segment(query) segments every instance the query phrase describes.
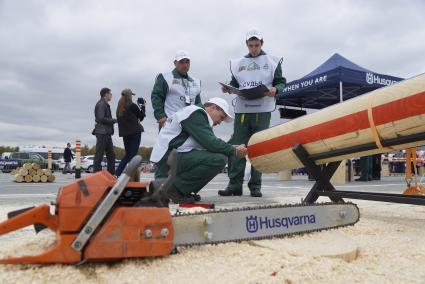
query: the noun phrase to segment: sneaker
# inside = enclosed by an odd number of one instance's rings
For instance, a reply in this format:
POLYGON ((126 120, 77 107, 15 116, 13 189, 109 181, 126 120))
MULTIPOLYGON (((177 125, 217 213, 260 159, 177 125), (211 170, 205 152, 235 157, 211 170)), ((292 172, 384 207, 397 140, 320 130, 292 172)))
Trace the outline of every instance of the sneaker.
POLYGON ((218 195, 223 196, 241 196, 242 194, 242 190, 239 190, 235 191, 228 188, 224 189, 226 190, 220 190, 218 191, 218 195))
POLYGON ((172 185, 167 192, 168 198, 172 200, 175 204, 183 204, 185 203, 190 204, 195 203, 195 198, 191 196, 192 197, 186 197, 182 195, 174 185, 172 185))
POLYGON ((260 189, 252 189, 250 193, 251 197, 262 197, 262 193, 261 193, 260 189))

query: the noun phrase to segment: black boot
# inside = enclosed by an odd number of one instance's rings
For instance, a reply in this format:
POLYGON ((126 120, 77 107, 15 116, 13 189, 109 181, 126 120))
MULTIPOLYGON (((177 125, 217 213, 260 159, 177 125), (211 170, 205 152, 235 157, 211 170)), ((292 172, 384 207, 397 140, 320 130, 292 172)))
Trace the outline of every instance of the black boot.
POLYGON ((251 194, 250 192, 251 197, 262 197, 262 193, 261 193, 260 189, 255 189, 251 190, 251 194))
POLYGON ((181 193, 178 190, 174 185, 172 185, 167 192, 168 197, 176 204, 186 204, 184 203, 190 204, 195 203, 195 199, 193 196, 187 197, 186 197, 181 193))
POLYGON ((242 194, 242 189, 238 190, 231 190, 231 189, 227 187, 225 190, 220 190, 218 191, 218 195, 223 196, 241 196, 242 194))

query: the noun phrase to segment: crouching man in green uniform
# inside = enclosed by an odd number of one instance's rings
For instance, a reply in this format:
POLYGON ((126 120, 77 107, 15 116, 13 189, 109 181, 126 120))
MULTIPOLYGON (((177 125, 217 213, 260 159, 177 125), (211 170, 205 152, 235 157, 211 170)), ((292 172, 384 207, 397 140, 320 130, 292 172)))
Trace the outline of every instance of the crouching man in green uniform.
MULTIPOLYGON (((232 79, 230 85, 241 90, 246 89, 250 89, 262 84, 266 86, 269 90, 261 98, 249 100, 240 96, 236 97, 234 105, 235 113, 234 131, 232 141, 232 143, 239 144, 247 144, 251 136, 257 132, 269 128, 271 116, 271 112, 275 110, 275 95, 283 90, 287 81, 282 76, 281 59, 267 54, 262 50, 263 38, 260 32, 256 30, 250 30, 246 36, 246 42, 249 52, 245 57, 230 61, 230 68, 232 75, 232 79)), ((228 170, 229 182, 227 188, 218 192, 220 196, 242 195, 243 180, 246 163, 245 157, 232 159, 228 170)), ((251 166, 251 177, 248 186, 252 197, 261 197, 261 173, 251 166)), ((229 92, 228 88, 223 87, 222 92, 229 92)))
POLYGON ((213 132, 212 127, 220 124, 222 121, 229 122, 234 121, 229 112, 229 104, 223 99, 215 97, 204 104, 204 109, 194 105, 185 107, 168 118, 158 136, 151 155, 151 161, 156 163, 157 171, 157 178, 162 178, 167 176, 168 167, 166 161, 171 150, 177 149, 177 172, 175 180, 172 186, 167 193, 170 199, 175 203, 192 203, 196 200, 192 194, 196 194, 224 168, 228 156, 236 156, 240 158, 245 157, 247 149, 244 145, 233 146, 216 137, 213 132))

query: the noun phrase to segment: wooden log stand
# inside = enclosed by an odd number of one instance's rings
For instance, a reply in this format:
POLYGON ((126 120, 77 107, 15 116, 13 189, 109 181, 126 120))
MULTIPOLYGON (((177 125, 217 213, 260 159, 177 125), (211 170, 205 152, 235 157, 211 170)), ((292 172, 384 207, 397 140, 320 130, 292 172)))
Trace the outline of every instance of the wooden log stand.
MULTIPOLYGON (((330 181, 331 178, 342 161, 330 162, 325 165, 320 166, 315 164, 315 161, 329 157, 354 153, 359 152, 364 149, 371 149, 376 148, 376 144, 370 144, 362 145, 314 155, 310 155, 301 144, 294 146, 292 150, 297 157, 302 163, 308 173, 314 177, 316 181, 312 188, 303 201, 305 203, 310 204, 315 202, 321 196, 326 196, 335 202, 344 202, 343 198, 367 200, 385 202, 419 205, 425 205, 425 196, 419 196, 399 194, 353 191, 346 191, 336 190, 330 181)), ((412 141, 417 141, 425 138, 425 133, 421 133, 381 142, 384 147, 408 143, 412 141)))

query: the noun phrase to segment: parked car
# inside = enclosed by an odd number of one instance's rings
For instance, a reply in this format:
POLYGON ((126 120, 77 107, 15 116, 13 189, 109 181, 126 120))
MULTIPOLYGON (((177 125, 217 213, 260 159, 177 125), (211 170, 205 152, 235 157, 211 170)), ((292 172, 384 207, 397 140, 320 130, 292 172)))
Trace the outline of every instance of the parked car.
MULTIPOLYGON (((60 158, 57 162, 58 166, 60 170, 63 170, 64 166, 65 168, 65 163, 64 158, 60 158)), ((77 159, 73 159, 70 164, 71 169, 74 169, 75 168, 76 160, 77 159)), ((85 156, 81 156, 80 159, 82 161, 84 157, 85 156)))
MULTIPOLYGON (((90 173, 94 172, 93 171, 94 155, 88 155, 86 156, 81 156, 80 159, 80 164, 81 170, 90 173)), ((107 167, 107 161, 106 157, 103 157, 103 159, 101 163, 102 169, 106 169, 107 167)), ((63 169, 65 165, 64 159, 63 158, 59 159, 58 164, 60 169, 63 169)), ((76 159, 73 159, 70 164, 72 171, 75 171, 76 165, 76 159)), ((115 169, 117 168, 121 160, 115 160, 115 169)))
MULTIPOLYGON (((94 156, 92 155, 88 155, 90 156, 81 156, 80 159, 80 167, 82 171, 91 172, 93 172, 93 164, 94 156)), ((76 160, 74 155, 74 159, 70 162, 70 168, 74 171, 76 167, 76 160)), ((60 169, 63 169, 65 165, 65 162, 63 158, 62 157, 59 161, 59 165, 60 169)))
MULTIPOLYGON (((87 172, 92 173, 94 169, 93 165, 94 161, 94 155, 90 155, 82 157, 81 158, 81 170, 83 170, 87 172)), ((102 169, 106 169, 107 167, 107 160, 105 156, 104 156, 102 161, 101 163, 102 169)), ((121 161, 122 160, 115 160, 115 169, 116 169, 121 161)), ((74 163, 71 163, 71 167, 74 171, 75 169, 75 158, 73 161, 74 163)))
MULTIPOLYGON (((63 159, 64 148, 52 147, 53 148, 43 147, 39 147, 23 146, 25 147, 20 147, 20 152, 36 153, 40 155, 45 159, 47 160, 48 158, 48 151, 51 151, 52 156, 52 160, 56 162, 58 165, 58 161, 62 158, 63 159)), ((72 150, 72 153, 75 157, 75 154, 72 150)))
POLYGON ((3 152, 1 155, 1 159, 9 159, 11 152, 3 152))
MULTIPOLYGON (((41 155, 37 153, 19 152, 11 152, 8 159, 0 160, 0 169, 4 172, 9 172, 18 167, 20 167, 25 163, 38 163, 41 167, 42 168, 47 168, 48 166, 48 161, 41 156, 41 155)), ((54 171, 59 169, 58 165, 53 161, 52 162, 52 170, 55 170, 54 171)))

